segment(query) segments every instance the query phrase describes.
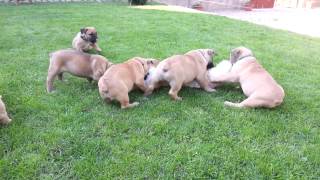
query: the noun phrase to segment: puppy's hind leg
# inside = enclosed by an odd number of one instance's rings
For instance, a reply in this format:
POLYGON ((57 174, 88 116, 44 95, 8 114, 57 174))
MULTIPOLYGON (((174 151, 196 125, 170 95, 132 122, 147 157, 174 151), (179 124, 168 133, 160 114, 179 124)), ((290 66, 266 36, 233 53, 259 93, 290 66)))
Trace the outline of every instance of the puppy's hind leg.
POLYGON ((59 73, 59 69, 54 67, 55 66, 51 66, 51 64, 48 71, 47 82, 46 81, 47 88, 47 92, 49 93, 53 91, 53 83, 54 79, 59 73))
POLYGON ((179 92, 182 86, 182 83, 181 82, 171 81, 169 84, 171 88, 170 89, 168 94, 170 95, 173 100, 183 100, 181 99, 183 98, 178 96, 178 92, 179 92))
POLYGON ((268 102, 265 100, 260 98, 249 96, 251 97, 249 97, 241 102, 242 103, 234 103, 227 101, 224 102, 224 105, 231 107, 240 108, 250 108, 263 107, 267 107, 271 108, 273 106, 270 106, 268 102))
POLYGON ((121 109, 131 108, 136 106, 140 104, 138 102, 134 102, 130 104, 129 101, 129 97, 127 93, 125 96, 117 98, 121 105, 121 109))
POLYGON ((201 88, 208 92, 215 92, 216 90, 212 88, 211 88, 209 84, 210 84, 208 80, 205 78, 198 78, 196 79, 198 83, 199 83, 201 88))

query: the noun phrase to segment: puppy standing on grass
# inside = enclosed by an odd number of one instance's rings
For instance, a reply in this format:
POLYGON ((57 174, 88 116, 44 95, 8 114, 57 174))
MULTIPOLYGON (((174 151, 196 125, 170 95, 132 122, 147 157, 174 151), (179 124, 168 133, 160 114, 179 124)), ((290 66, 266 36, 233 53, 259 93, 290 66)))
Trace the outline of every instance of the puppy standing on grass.
POLYGON ((230 62, 232 63, 232 67, 230 72, 221 75, 217 77, 210 79, 216 82, 224 82, 239 83, 244 93, 248 98, 240 103, 234 103, 226 101, 224 104, 228 106, 240 108, 248 107, 250 108, 261 107, 272 108, 280 105, 283 101, 285 94, 283 89, 272 77, 258 62, 254 56, 250 49, 243 47, 239 47, 232 50, 230 56, 230 62))
POLYGON ((109 68, 100 79, 98 83, 100 96, 106 101, 109 102, 115 99, 120 102, 122 109, 126 108, 130 108, 138 105, 138 102, 130 103, 128 93, 135 87, 136 87, 145 92, 146 88, 144 84, 144 77, 147 73, 150 67, 155 66, 159 61, 152 59, 146 59, 138 57, 135 57, 123 63, 114 65, 109 68))
POLYGON ((90 49, 94 48, 96 51, 101 52, 101 50, 98 45, 97 42, 98 37, 97 34, 96 29, 93 27, 87 27, 80 29, 80 30, 73 40, 72 45, 73 48, 81 52, 90 50, 90 49))
POLYGON ((148 89, 146 95, 151 94, 153 90, 157 87, 160 82, 165 81, 170 85, 170 89, 169 94, 173 100, 182 100, 182 98, 178 96, 178 92, 179 92, 183 85, 188 86, 194 85, 196 87, 198 83, 201 88, 208 92, 212 92, 216 90, 211 88, 207 76, 207 70, 213 67, 212 59, 215 54, 212 49, 199 49, 190 51, 183 55, 176 55, 168 58, 160 62, 148 80, 148 89))
POLYGON ((2 98, 0 95, 0 124, 8 124, 12 121, 11 120, 8 116, 8 114, 7 114, 5 105, 2 100, 2 98))
POLYGON ((54 52, 50 54, 50 63, 48 71, 47 82, 47 92, 51 92, 53 89, 53 82, 55 77, 58 76, 59 80, 63 80, 63 73, 68 72, 76 76, 87 78, 90 82, 93 80, 98 81, 105 72, 112 64, 104 57, 100 55, 93 55, 81 52, 71 49, 67 49, 65 50, 59 50, 54 52))

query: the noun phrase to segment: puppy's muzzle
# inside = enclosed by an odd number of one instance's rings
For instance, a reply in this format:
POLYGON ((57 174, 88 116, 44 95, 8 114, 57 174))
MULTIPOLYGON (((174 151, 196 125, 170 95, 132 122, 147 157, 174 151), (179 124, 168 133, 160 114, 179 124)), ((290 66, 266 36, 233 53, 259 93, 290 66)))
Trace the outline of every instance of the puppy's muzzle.
POLYGON ((90 39, 88 40, 92 43, 96 43, 98 38, 97 35, 91 35, 90 39))
POLYGON ((210 61, 211 62, 208 62, 207 66, 207 70, 212 68, 216 65, 212 64, 214 63, 210 61))

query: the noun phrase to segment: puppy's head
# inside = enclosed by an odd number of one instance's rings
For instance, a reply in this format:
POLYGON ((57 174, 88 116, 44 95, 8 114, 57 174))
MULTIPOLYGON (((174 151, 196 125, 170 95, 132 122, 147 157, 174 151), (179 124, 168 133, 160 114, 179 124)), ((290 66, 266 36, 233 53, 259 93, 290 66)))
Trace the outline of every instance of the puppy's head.
POLYGON ((230 60, 232 64, 236 64, 235 63, 243 58, 250 56, 253 56, 253 54, 251 50, 245 47, 238 47, 234 49, 233 49, 230 54, 230 60))
POLYGON ((192 56, 197 55, 195 56, 200 57, 200 59, 206 63, 207 69, 210 69, 214 67, 213 58, 216 54, 216 52, 212 49, 196 49, 198 50, 193 50, 188 52, 188 53, 185 54, 190 55, 194 55, 192 56))
POLYGON ((81 34, 81 38, 92 43, 96 43, 98 38, 96 30, 94 27, 86 27, 81 29, 80 30, 81 34))

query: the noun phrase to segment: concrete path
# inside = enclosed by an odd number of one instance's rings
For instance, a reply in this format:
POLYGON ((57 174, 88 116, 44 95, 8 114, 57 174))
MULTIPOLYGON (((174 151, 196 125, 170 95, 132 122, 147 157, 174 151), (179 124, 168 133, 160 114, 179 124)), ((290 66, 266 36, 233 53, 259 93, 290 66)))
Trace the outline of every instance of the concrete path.
POLYGON ((225 16, 231 18, 251 22, 257 24, 263 25, 274 28, 279 29, 285 30, 301 34, 316 37, 320 37, 320 9, 300 9, 278 8, 274 8, 270 9, 254 9, 251 11, 236 10, 220 11, 216 11, 215 13, 221 16, 225 16))
POLYGON ((263 25, 274 28, 279 29, 285 30, 297 33, 314 37, 320 37, 320 9, 295 9, 283 8, 261 9, 253 9, 252 11, 234 10, 217 10, 214 12, 205 12, 183 7, 179 6, 153 5, 149 6, 134 6, 134 8, 148 9, 159 10, 173 11, 191 13, 203 13, 211 15, 215 15, 224 16, 231 18, 251 22, 257 24, 263 25))

